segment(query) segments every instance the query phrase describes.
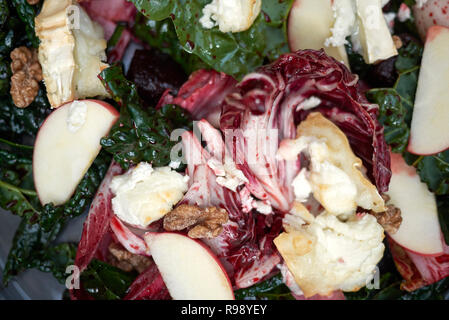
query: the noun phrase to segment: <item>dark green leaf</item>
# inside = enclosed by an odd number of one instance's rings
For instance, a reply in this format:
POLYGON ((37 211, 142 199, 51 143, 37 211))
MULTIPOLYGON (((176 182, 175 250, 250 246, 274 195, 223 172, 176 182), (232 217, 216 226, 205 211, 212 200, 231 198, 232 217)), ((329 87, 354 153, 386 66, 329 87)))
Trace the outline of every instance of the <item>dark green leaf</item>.
POLYGON ((198 56, 189 53, 183 49, 179 42, 172 20, 168 18, 160 21, 150 20, 144 17, 142 14, 138 13, 136 18, 136 22, 133 28, 134 34, 139 38, 149 44, 151 47, 156 48, 172 57, 177 63, 181 65, 186 73, 189 74, 198 69, 205 68, 209 68, 206 64, 202 62, 198 56))
POLYGON ((5 286, 8 283, 11 277, 16 275, 25 270, 31 268, 35 268, 50 263, 44 259, 43 259, 52 242, 56 237, 65 223, 65 221, 58 221, 58 223, 54 224, 53 228, 47 232, 43 231, 39 224, 33 224, 27 219, 23 219, 17 230, 13 240, 12 247, 10 250, 3 273, 3 282, 5 286))
POLYGON ((207 30, 199 23, 199 19, 202 15, 202 9, 211 1, 207 0, 189 1, 185 0, 177 1, 145 1, 133 0, 137 8, 149 19, 159 21, 169 18, 173 20, 178 39, 183 49, 188 52, 197 55, 200 59, 213 68, 239 78, 263 64, 265 59, 271 60, 275 59, 282 53, 288 52, 285 27, 289 11, 293 1, 287 0, 281 2, 277 0, 265 0, 262 4, 262 12, 248 30, 236 33, 223 33, 216 27, 207 30))
POLYGON ((22 21, 25 26, 28 38, 36 49, 39 45, 39 40, 35 34, 34 28, 35 24, 34 20, 36 16, 41 4, 35 5, 33 6, 28 3, 27 0, 11 0, 12 4, 15 8, 19 17, 22 21))
POLYGON ((282 278, 282 275, 279 274, 254 286, 244 289, 240 289, 235 292, 235 298, 238 300, 294 300, 294 299, 289 289, 285 285, 282 278))
POLYGON ((178 129, 191 130, 191 121, 189 116, 185 110, 179 107, 172 105, 167 105, 158 110, 153 108, 149 108, 144 111, 141 106, 141 101, 136 90, 136 86, 125 78, 120 67, 113 66, 104 70, 100 75, 105 85, 111 93, 113 97, 122 107, 120 119, 112 129, 109 136, 101 140, 101 145, 114 156, 114 160, 118 162, 124 169, 128 169, 132 165, 144 161, 151 163, 155 166, 167 166, 170 162, 170 153, 174 145, 179 142, 170 140, 171 131, 178 129))
POLYGON ((93 297, 98 300, 118 300, 124 297, 126 293, 126 291, 137 276, 136 272, 126 272, 121 270, 106 263, 93 259, 87 268, 81 275, 81 281, 83 289, 93 297))
POLYGON ((438 195, 444 195, 449 193, 449 149, 443 152, 435 155, 425 156, 418 160, 417 169, 422 181, 426 183, 431 191, 438 195))

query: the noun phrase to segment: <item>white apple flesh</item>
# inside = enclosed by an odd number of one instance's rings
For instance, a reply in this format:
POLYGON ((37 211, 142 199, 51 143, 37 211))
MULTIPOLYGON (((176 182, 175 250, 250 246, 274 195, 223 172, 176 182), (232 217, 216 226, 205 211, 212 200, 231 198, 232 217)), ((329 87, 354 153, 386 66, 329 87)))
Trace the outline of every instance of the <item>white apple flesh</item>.
POLYGON ((183 235, 175 233, 147 233, 144 238, 147 243, 150 253, 154 260, 159 270, 172 298, 176 300, 234 300, 234 295, 231 284, 228 277, 221 264, 212 252, 200 242, 183 235))
POLYGON ((418 83, 412 119, 408 151, 414 154, 421 155, 432 155, 443 151, 449 148, 449 49, 449 28, 438 26, 433 26, 428 31, 423 56, 418 83))
POLYGON ((70 129, 67 121, 72 103, 68 103, 53 111, 45 120, 38 132, 34 148, 33 161, 33 171, 35 187, 42 205, 50 203, 57 205, 63 204, 70 199, 77 186, 100 151, 100 139, 108 134, 112 126, 119 117, 119 112, 110 105, 102 101, 92 100, 81 100, 76 103, 82 102, 87 106, 84 123, 75 131, 70 129))
POLYGON ((422 255, 433 256, 437 256, 442 254, 444 250, 441 235, 441 231, 439 222, 435 195, 429 191, 426 184, 422 182, 414 167, 408 165, 400 154, 391 153, 391 158, 392 176, 387 194, 390 198, 390 202, 401 210, 402 222, 397 232, 390 235, 392 239, 400 245, 408 250, 422 255))
POLYGON ((326 39, 331 36, 331 29, 334 23, 335 19, 333 15, 332 4, 332 0, 295 0, 289 13, 287 30, 288 32, 288 40, 291 51, 296 51, 302 49, 311 49, 318 50, 323 48, 326 53, 349 67, 348 57, 344 46, 334 47, 325 47, 324 44, 326 39))

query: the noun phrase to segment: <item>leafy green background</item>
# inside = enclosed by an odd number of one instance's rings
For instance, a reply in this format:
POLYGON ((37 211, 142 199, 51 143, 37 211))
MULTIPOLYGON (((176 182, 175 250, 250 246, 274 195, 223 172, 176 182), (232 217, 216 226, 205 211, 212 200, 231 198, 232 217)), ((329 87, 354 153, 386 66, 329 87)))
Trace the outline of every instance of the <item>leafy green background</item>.
MULTIPOLYGON (((171 19, 180 44, 186 52, 196 55, 205 63, 214 69, 231 75, 239 79, 267 61, 273 61, 281 54, 289 51, 286 36, 286 20, 293 1, 263 0, 262 5, 262 12, 248 30, 236 33, 221 33, 217 27, 210 29, 203 28, 199 21, 202 15, 202 10, 209 0, 168 0, 164 1, 132 0, 141 13, 149 19, 155 21, 165 21, 171 19)), ((173 29, 168 26, 166 30, 170 30, 170 39, 172 39, 173 29)))

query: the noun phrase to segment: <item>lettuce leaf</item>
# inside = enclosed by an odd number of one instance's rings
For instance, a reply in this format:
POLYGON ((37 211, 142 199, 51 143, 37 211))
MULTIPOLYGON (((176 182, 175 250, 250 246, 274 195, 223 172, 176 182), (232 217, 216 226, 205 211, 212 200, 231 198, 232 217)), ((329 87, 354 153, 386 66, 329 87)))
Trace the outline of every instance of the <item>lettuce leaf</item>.
POLYGON ((176 129, 182 129, 191 130, 191 120, 186 110, 174 105, 167 105, 157 110, 154 108, 143 109, 141 100, 137 92, 136 86, 124 77, 121 67, 117 66, 112 66, 102 71, 100 76, 106 87, 111 93, 113 97, 121 106, 120 119, 113 127, 109 135, 101 140, 101 144, 105 149, 113 155, 115 161, 120 164, 122 168, 127 169, 132 165, 144 161, 151 163, 155 166, 167 166, 170 162, 170 154, 172 147, 179 141, 171 141, 170 136, 171 132, 176 129))
POLYGON ((262 65, 266 59, 270 61, 278 58, 280 54, 288 52, 286 32, 286 20, 293 1, 263 0, 262 11, 250 28, 244 32, 232 33, 221 33, 217 27, 210 29, 203 28, 199 21, 202 15, 202 10, 211 0, 189 1, 185 0, 177 1, 172 0, 164 1, 132 0, 140 12, 151 20, 159 21, 169 18, 173 21, 179 42, 183 49, 188 52, 196 55, 209 66, 218 71, 240 78, 262 65))

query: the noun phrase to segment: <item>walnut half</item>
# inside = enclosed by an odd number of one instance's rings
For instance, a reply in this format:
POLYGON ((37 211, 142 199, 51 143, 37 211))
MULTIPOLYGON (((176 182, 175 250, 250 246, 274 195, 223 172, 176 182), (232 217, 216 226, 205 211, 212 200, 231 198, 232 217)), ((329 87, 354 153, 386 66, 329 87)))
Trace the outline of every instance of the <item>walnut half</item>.
POLYGON ((174 209, 164 217, 164 229, 168 231, 178 231, 190 228, 187 235, 192 238, 208 238, 208 239, 216 237, 222 232, 222 227, 228 220, 228 214, 226 210, 215 207, 204 208, 204 209, 197 206, 182 204, 174 209))
MULTIPOLYGON (((389 205, 386 205, 386 211, 382 212, 377 212, 371 211, 370 213, 376 218, 378 223, 384 228, 384 230, 391 234, 396 233, 402 223, 401 210, 390 203, 389 205)), ((389 196, 383 193, 382 197, 386 204, 390 200, 389 196)))
POLYGON ((119 244, 113 242, 108 246, 109 254, 108 260, 110 264, 122 270, 129 272, 135 270, 140 273, 141 273, 150 267, 152 260, 151 258, 130 253, 124 248, 119 244))
POLYGON ((24 108, 30 105, 37 95, 39 90, 39 82, 43 79, 42 74, 42 70, 38 60, 37 50, 33 49, 29 49, 25 47, 18 47, 11 52, 10 56, 12 60, 11 65, 11 70, 13 74, 11 78, 11 88, 10 92, 15 105, 20 108, 24 108))

